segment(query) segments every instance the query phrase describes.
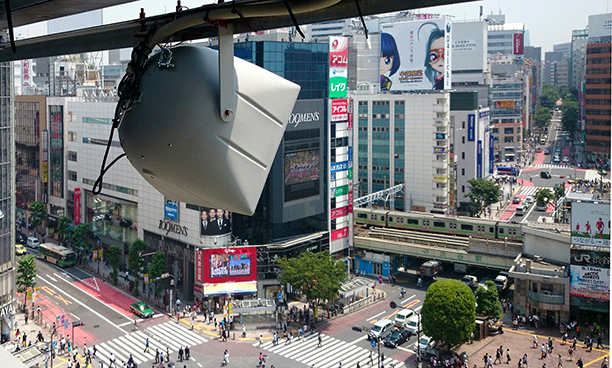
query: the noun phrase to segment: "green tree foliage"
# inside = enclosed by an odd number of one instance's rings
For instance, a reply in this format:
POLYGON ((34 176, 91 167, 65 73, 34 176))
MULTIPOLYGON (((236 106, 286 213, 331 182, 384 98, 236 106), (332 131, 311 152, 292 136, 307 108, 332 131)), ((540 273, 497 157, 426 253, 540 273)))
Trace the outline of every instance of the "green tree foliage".
POLYGON ((143 269, 144 265, 144 259, 140 254, 145 251, 147 247, 147 243, 140 239, 136 239, 130 247, 129 252, 128 268, 134 273, 135 277, 134 287, 133 292, 135 295, 139 295, 139 291, 138 287, 139 283, 139 278, 143 269))
POLYGON ((68 233, 69 229, 70 221, 67 217, 63 216, 58 220, 58 224, 56 230, 58 234, 60 242, 63 244, 67 243, 66 242, 66 236, 68 233))
POLYGON ((501 195, 500 186, 494 182, 480 178, 478 179, 472 179, 468 181, 470 188, 469 192, 466 196, 471 200, 471 208, 473 216, 478 216, 482 214, 487 207, 492 204, 500 201, 501 195))
POLYGON ((534 122, 537 127, 545 127, 549 122, 552 117, 551 109, 544 107, 541 106, 537 108, 534 118, 534 122))
POLYGON ((155 289, 156 293, 160 293, 161 289, 160 283, 156 279, 160 277, 166 270, 166 254, 163 252, 158 252, 153 255, 152 259, 151 264, 148 271, 150 280, 155 280, 155 289))
POLYGON ((550 109, 553 109, 556 105, 556 103, 559 99, 559 95, 557 91, 553 85, 547 84, 543 84, 541 94, 540 92, 539 100, 540 106, 550 109))
POLYGON ((422 327, 425 334, 435 340, 441 341, 447 345, 457 345, 468 341, 471 333, 475 327, 475 299, 474 294, 468 286, 456 280, 447 279, 435 282, 428 288, 421 314, 422 327))
POLYGON ((536 194, 536 198, 535 198, 537 206, 542 207, 544 206, 554 197, 552 192, 548 189, 540 189, 536 194))
POLYGON ((502 306, 499 297, 497 288, 494 282, 489 280, 484 284, 488 287, 479 286, 476 290, 475 294, 477 306, 476 307, 476 314, 480 316, 484 316, 490 318, 496 319, 500 318, 502 311, 502 306))
POLYGON ((328 253, 313 253, 308 251, 301 253, 298 257, 290 258, 283 258, 279 259, 280 272, 278 278, 282 284, 291 284, 293 288, 306 296, 309 301, 320 299, 323 300, 332 300, 338 291, 342 282, 346 276, 345 266, 342 262, 332 259, 328 253))
POLYGON ((568 132, 572 136, 577 130, 577 124, 580 118, 579 112, 579 108, 578 103, 574 100, 565 100, 563 106, 562 111, 563 113, 561 121, 564 130, 568 132))
POLYGON ((555 198, 560 198, 564 196, 565 194, 565 188, 564 183, 561 183, 561 185, 555 187, 554 190, 555 198))
MULTIPOLYGON (((37 273, 35 259, 34 255, 29 255, 21 258, 18 262, 16 282, 17 291, 21 293, 25 293, 30 288, 34 287, 36 284, 36 277, 37 273)), ((26 298, 24 295, 24 306, 25 304, 26 298)))
POLYGON ((93 248, 93 244, 88 240, 92 235, 92 231, 89 224, 81 224, 76 227, 72 237, 71 245, 73 249, 77 250, 78 252, 91 250, 93 248))
POLYGON ((42 224, 45 219, 47 215, 47 212, 45 207, 42 202, 38 201, 31 203, 29 207, 30 215, 31 219, 30 222, 35 228, 42 224))
POLYGON ((112 268, 112 279, 113 285, 117 285, 118 281, 118 270, 121 260, 121 249, 117 246, 113 245, 106 251, 105 256, 106 260, 108 261, 112 268))

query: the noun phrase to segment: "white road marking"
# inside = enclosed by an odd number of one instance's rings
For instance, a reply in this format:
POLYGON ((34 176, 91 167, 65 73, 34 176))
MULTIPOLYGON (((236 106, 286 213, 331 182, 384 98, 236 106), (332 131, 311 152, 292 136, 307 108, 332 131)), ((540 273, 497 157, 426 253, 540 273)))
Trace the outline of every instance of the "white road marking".
POLYGON ((80 319, 80 318, 71 312, 69 313, 77 319, 77 320, 80 319))
POLYGON ((46 277, 47 277, 51 280, 55 282, 56 282, 58 281, 49 275, 46 275, 46 277))
POLYGON ((112 326, 118 329, 124 333, 128 333, 124 329, 117 325, 107 318, 102 315, 98 312, 85 304, 57 286, 53 284, 52 284, 43 277, 39 275, 38 278, 40 279, 44 282, 52 286, 57 290, 71 299, 80 305, 84 307, 102 319, 107 322, 112 326))
MULTIPOLYGON (((97 299, 90 294, 81 289, 77 286, 72 283, 72 281, 66 279, 56 274, 59 278, 66 282, 70 285, 78 289, 97 300, 97 299)), ((113 311, 117 313, 121 316, 130 320, 130 323, 134 323, 133 322, 132 318, 125 315, 119 311, 118 311, 105 303, 100 302, 106 306, 113 311)))
POLYGON ((386 311, 382 311, 384 312, 381 312, 365 320, 368 321, 369 321, 385 313, 386 313, 386 311))
POLYGON ((400 304, 402 304, 402 305, 406 303, 415 297, 416 297, 416 294, 413 295, 406 299, 401 302, 400 304))
POLYGON ((414 351, 411 350, 406 348, 400 347, 402 346, 397 346, 396 348, 410 353, 415 354, 414 351))

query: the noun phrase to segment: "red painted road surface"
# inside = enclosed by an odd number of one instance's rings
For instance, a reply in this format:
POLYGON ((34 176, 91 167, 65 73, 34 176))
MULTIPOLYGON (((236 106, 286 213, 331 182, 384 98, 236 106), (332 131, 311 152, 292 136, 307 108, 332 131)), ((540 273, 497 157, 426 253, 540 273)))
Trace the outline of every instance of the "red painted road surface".
POLYGON ((78 287, 86 293, 103 302, 118 312, 128 317, 134 316, 130 310, 130 305, 137 302, 138 300, 108 285, 102 281, 97 279, 94 277, 75 282, 74 285, 78 287))

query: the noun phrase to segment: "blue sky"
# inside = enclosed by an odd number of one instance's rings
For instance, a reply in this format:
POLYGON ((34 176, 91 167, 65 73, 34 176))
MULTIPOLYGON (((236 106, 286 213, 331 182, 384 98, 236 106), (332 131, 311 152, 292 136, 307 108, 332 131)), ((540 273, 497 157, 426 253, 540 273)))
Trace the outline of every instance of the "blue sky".
MULTIPOLYGON (((429 12, 452 16, 455 20, 473 20, 478 19, 480 6, 483 6, 484 17, 492 12, 496 14, 501 10, 506 16, 506 22, 513 23, 524 23, 529 33, 530 46, 541 46, 543 52, 552 51, 552 45, 571 41, 571 31, 575 29, 583 29, 588 25, 588 15, 612 12, 612 0, 485 0, 452 5, 419 9, 424 13, 429 12)), ((144 8, 147 16, 151 16, 174 11, 176 1, 170 0, 142 0, 121 6, 105 9, 103 15, 104 23, 108 24, 138 18, 140 8, 144 8)), ((35 25, 19 29, 15 33, 24 37, 32 37, 45 34, 47 26, 41 25, 35 25)), ((182 5, 192 8, 213 2, 211 0, 197 1, 191 0, 181 0, 182 5)))

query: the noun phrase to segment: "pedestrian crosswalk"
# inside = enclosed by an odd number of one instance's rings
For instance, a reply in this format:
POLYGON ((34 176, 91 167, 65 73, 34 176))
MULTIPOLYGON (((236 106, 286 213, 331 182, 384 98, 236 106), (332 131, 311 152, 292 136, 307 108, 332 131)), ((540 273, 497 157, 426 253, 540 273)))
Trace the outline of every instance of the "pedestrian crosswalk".
MULTIPOLYGON (((271 341, 267 342, 260 346, 259 342, 252 345, 262 349, 297 361, 310 366, 314 366, 318 368, 337 368, 341 362, 343 367, 352 367, 359 363, 360 367, 376 367, 378 358, 375 350, 371 355, 370 350, 350 344, 342 340, 337 339, 321 333, 321 346, 319 346, 319 341, 318 334, 313 334, 306 337, 302 340, 294 339, 290 344, 280 338, 276 346, 271 341)), ((388 357, 382 356, 384 367, 405 367, 404 363, 388 357)))
POLYGON ((96 345, 97 351, 95 360, 100 360, 108 364, 112 353, 114 354, 116 366, 120 367, 122 362, 127 362, 131 353, 134 361, 138 364, 155 359, 156 348, 166 356, 167 348, 171 353, 178 351, 180 347, 192 347, 208 341, 203 337, 174 322, 170 321, 146 329, 143 331, 136 331, 96 345), (149 337, 149 349, 145 350, 146 341, 149 337))
POLYGON ((520 195, 531 196, 535 196, 538 191, 543 189, 547 189, 554 193, 554 192, 553 188, 549 187, 528 186, 523 186, 519 191, 517 194, 520 195))
POLYGON ((540 168, 546 168, 567 169, 572 167, 570 165, 558 164, 535 164, 531 166, 533 167, 540 168))

